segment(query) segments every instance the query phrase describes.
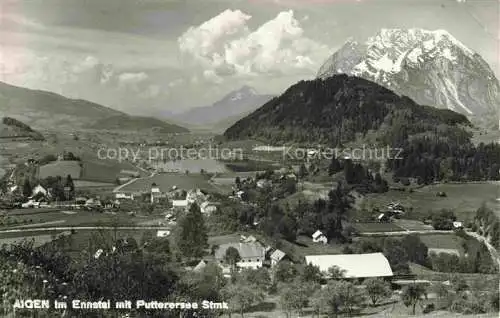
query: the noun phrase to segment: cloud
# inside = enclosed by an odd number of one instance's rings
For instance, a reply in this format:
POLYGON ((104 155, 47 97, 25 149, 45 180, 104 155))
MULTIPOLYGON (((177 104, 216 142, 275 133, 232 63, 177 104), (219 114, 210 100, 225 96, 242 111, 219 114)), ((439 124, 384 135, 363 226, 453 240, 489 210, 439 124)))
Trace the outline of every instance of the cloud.
POLYGON ((138 73, 123 73, 118 76, 118 82, 120 86, 137 88, 142 84, 148 81, 149 77, 146 73, 142 72, 138 73))
POLYGON ((227 10, 196 27, 190 27, 178 40, 180 52, 205 69, 204 77, 213 81, 220 81, 219 78, 233 75, 280 74, 285 74, 309 73, 316 70, 329 54, 329 50, 327 46, 305 36, 305 32, 296 18, 292 10, 280 12, 275 18, 263 24, 251 32, 247 23, 252 17, 240 11, 227 10))
POLYGON ((12 63, 0 58, 0 78, 5 81, 14 85, 35 89, 48 90, 72 98, 81 98, 134 113, 145 111, 144 107, 159 105, 168 93, 145 72, 118 71, 112 64, 106 64, 94 56, 85 56, 72 60, 63 59, 59 56, 42 56, 26 53, 22 55, 8 55, 15 56, 20 62, 15 69, 4 67, 12 63))

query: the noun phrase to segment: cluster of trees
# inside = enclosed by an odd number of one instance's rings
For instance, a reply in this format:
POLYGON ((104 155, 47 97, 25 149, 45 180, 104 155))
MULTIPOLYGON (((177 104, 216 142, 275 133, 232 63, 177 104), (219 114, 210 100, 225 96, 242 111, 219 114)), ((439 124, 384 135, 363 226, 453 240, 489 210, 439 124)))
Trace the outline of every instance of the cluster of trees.
POLYGON ((14 118, 8 117, 3 117, 2 122, 4 124, 8 126, 14 126, 20 128, 25 131, 28 132, 33 132, 32 128, 28 125, 14 118))
POLYGON ((429 257, 432 269, 437 271, 469 273, 476 273, 493 274, 498 273, 499 269, 497 263, 492 257, 487 247, 484 243, 473 238, 462 232, 458 232, 457 235, 462 238, 462 242, 461 246, 462 252, 459 256, 440 253, 441 254, 436 255, 432 253, 429 257))
POLYGON ((208 246, 208 230, 205 224, 204 218, 197 203, 192 203, 188 212, 179 220, 175 237, 177 248, 184 257, 188 259, 195 259, 200 258, 205 255, 205 251, 208 246))
POLYGON ((31 138, 35 140, 44 140, 44 139, 43 135, 38 132, 34 130, 28 125, 14 118, 8 117, 3 117, 2 120, 2 124, 6 125, 7 126, 14 127, 16 131, 14 136, 17 137, 27 137, 31 138))
MULTIPOLYGON (((65 179, 60 176, 54 177, 50 176, 44 179, 39 180, 39 184, 41 185, 50 192, 52 200, 65 201, 74 199, 75 195, 75 187, 74 182, 71 175, 67 175, 65 179), (65 192, 65 188, 70 190, 65 192)), ((23 187, 23 192, 26 192, 25 197, 28 190, 31 194, 32 188, 31 184, 27 178, 23 187)))
POLYGON ((492 245, 497 249, 500 249, 500 220, 496 214, 489 208, 485 204, 476 211, 476 215, 472 226, 474 231, 476 231, 481 235, 487 238, 492 245))
POLYGON ((349 239, 353 231, 352 227, 348 226, 346 221, 354 200, 350 193, 350 189, 339 182, 336 187, 330 191, 328 199, 319 199, 313 202, 300 201, 292 207, 286 204, 280 204, 273 200, 273 193, 269 191, 259 191, 256 196, 252 198, 252 204, 242 203, 234 201, 224 201, 219 208, 208 217, 208 226, 220 233, 232 233, 238 230, 253 228, 257 225, 258 230, 270 237, 281 238, 292 242, 296 240, 297 235, 303 234, 310 235, 319 229, 330 238, 345 241, 349 239))
POLYGON ((500 146, 494 143, 473 145, 468 138, 465 142, 454 142, 449 139, 442 140, 441 138, 425 136, 421 138, 415 138, 410 141, 406 141, 402 146, 404 150, 399 159, 393 159, 388 161, 388 167, 392 169, 397 177, 411 177, 416 178, 418 182, 427 184, 436 181, 470 181, 493 180, 500 180, 500 146))
POLYGON ((462 246, 463 251, 463 255, 456 255, 444 253, 430 253, 428 248, 417 235, 407 235, 401 239, 390 238, 366 239, 360 240, 351 245, 344 248, 344 253, 353 253, 357 254, 366 253, 380 252, 384 254, 388 260, 394 273, 399 274, 405 274, 409 273, 409 262, 421 265, 438 272, 477 273, 482 273, 487 274, 498 273, 498 269, 487 248, 484 244, 463 234, 462 236, 463 242, 462 246))
POLYGON ((490 312, 499 312, 499 308, 500 296, 498 286, 498 280, 479 277, 470 282, 466 282, 463 278, 455 274, 450 277, 451 286, 448 287, 442 284, 433 286, 432 291, 437 295, 436 304, 436 309, 447 310, 467 315, 473 315, 482 314, 490 312))
POLYGON ((439 230, 451 230, 455 227, 453 227, 453 222, 455 222, 457 218, 453 212, 453 211, 447 209, 443 209, 437 213, 432 211, 426 219, 430 219, 432 221, 432 225, 434 229, 439 230))
POLYGON ((328 170, 329 175, 332 175, 343 170, 346 182, 359 192, 364 193, 382 193, 387 192, 389 188, 387 180, 383 179, 379 171, 374 174, 366 167, 359 163, 355 163, 349 159, 341 161, 337 158, 333 157, 329 165, 328 170))
POLYGON ((271 200, 281 199, 293 194, 297 191, 297 179, 276 173, 273 170, 269 169, 261 173, 256 173, 255 179, 250 178, 242 179, 239 177, 235 177, 235 189, 243 191, 245 193, 241 197, 243 201, 257 201, 261 197, 269 198, 271 200), (265 183, 261 188, 257 187, 257 182, 264 179, 265 183))
MULTIPOLYGON (((13 305, 14 299, 32 298, 64 301, 75 299, 109 299, 113 301, 120 301, 124 299, 170 299, 177 290, 180 274, 179 269, 169 265, 160 257, 141 248, 131 239, 107 242, 117 247, 114 253, 108 250, 97 258, 88 251, 82 251, 82 257, 77 261, 72 261, 68 254, 58 245, 66 243, 60 241, 56 243, 37 248, 33 247, 33 242, 26 242, 22 244, 0 249, 0 278, 2 282, 2 310, 4 314, 13 314, 20 317, 33 315, 29 310, 18 310, 14 312, 13 305)), ((74 311, 69 308, 65 312, 73 317, 106 317, 107 312, 88 312, 74 311)), ((58 314, 54 308, 38 312, 39 317, 52 317, 58 314)), ((155 317, 158 313, 151 312, 151 317, 155 317)), ((110 313, 108 317, 116 315, 110 313)))
POLYGON ((312 203, 304 202, 299 202, 294 208, 283 208, 277 205, 272 205, 267 208, 260 207, 258 215, 260 222, 260 227, 267 236, 273 236, 280 235, 284 238, 290 241, 294 241, 297 234, 303 234, 310 235, 319 229, 330 239, 338 239, 342 241, 348 240, 350 236, 349 228, 343 226, 354 201, 349 189, 338 183, 336 187, 329 192, 327 200, 320 199, 312 203))

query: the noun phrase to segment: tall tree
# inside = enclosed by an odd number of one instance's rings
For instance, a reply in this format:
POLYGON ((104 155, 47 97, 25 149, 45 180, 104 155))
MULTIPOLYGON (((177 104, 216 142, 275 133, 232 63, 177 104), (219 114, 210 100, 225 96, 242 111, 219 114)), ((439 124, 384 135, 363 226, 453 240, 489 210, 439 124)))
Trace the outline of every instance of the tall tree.
POLYGON ((425 295, 426 291, 424 287, 420 284, 410 284, 403 289, 402 298, 403 302, 407 307, 411 307, 412 310, 412 314, 415 315, 416 305, 420 302, 422 297, 425 295))
POLYGON ((315 289, 320 288, 319 285, 312 286, 311 283, 295 280, 294 282, 287 284, 282 285, 279 287, 280 291, 280 303, 283 310, 287 315, 287 318, 292 311, 297 311, 300 317, 302 313, 303 308, 307 306, 309 301, 309 297, 311 296, 315 289))
POLYGON ((368 295, 371 301, 374 307, 381 299, 390 297, 391 291, 390 284, 379 278, 372 278, 365 280, 364 284, 365 284, 368 295))
POLYGON ((428 248, 421 240, 419 236, 415 235, 406 235, 401 241, 402 246, 405 250, 408 256, 409 261, 422 265, 427 265, 428 259, 428 248))
POLYGON ((231 310, 240 313, 241 317, 244 317, 244 313, 253 305, 257 304, 263 301, 264 297, 263 293, 259 290, 245 284, 228 284, 223 288, 222 294, 229 304, 231 310))
POLYGON ((75 187, 73 180, 70 174, 68 174, 66 179, 65 186, 65 187, 69 187, 69 198, 67 199, 70 199, 74 197, 75 187))
POLYGON ((176 240, 177 246, 182 254, 183 255, 189 258, 194 258, 203 257, 208 238, 207 229, 204 222, 203 216, 198 205, 193 203, 184 217, 180 220, 176 240))
POLYGON ((236 248, 231 246, 232 247, 227 248, 224 257, 225 261, 233 267, 237 266, 236 265, 241 259, 240 255, 237 249, 236 248))
POLYGON ((23 196, 26 197, 30 197, 32 194, 33 189, 31 184, 28 178, 27 177, 24 181, 23 188, 23 196))

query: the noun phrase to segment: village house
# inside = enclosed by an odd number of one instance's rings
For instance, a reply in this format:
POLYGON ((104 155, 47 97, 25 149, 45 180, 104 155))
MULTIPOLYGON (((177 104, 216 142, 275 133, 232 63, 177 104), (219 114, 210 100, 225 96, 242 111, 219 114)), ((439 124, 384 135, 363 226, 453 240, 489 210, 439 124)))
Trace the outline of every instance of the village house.
POLYGON ((276 265, 287 256, 286 255, 282 250, 277 249, 270 255, 271 267, 277 266, 276 265))
POLYGON ((328 278, 328 269, 335 266, 344 272, 344 278, 359 278, 382 277, 389 277, 394 276, 388 260, 382 253, 368 253, 366 254, 347 254, 325 255, 311 255, 305 256, 306 263, 319 267, 320 271, 328 278))
POLYGON ((244 197, 246 193, 246 192, 241 190, 236 192, 236 197, 242 200, 244 197))
POLYGON ((154 184, 151 186, 150 197, 151 203, 158 203, 159 201, 163 196, 163 195, 159 187, 154 184))
POLYGON ((85 203, 85 207, 91 208, 95 208, 102 207, 102 204, 100 200, 92 198, 89 198, 85 203))
POLYGON ((256 186, 259 188, 266 188, 270 186, 272 185, 270 184, 272 184, 270 180, 265 179, 261 179, 257 181, 256 186))
POLYGON ((312 238, 313 242, 317 243, 322 242, 320 243, 327 244, 328 242, 328 238, 319 230, 317 230, 312 236, 312 238))
POLYGON ((116 193, 115 194, 115 199, 116 199, 120 200, 118 199, 134 200, 134 195, 132 193, 118 192, 116 193))
POLYGON ((210 214, 216 211, 217 211, 217 204, 212 202, 206 201, 202 203, 201 202, 200 208, 201 212, 205 214, 210 214))
POLYGON ((193 190, 189 190, 186 195, 186 200, 187 200, 189 204, 196 203, 199 205, 207 200, 207 196, 204 192, 199 189, 191 189, 193 190))
POLYGON ((28 198, 30 199, 38 197, 41 199, 46 199, 50 197, 51 196, 49 191, 39 184, 32 190, 32 195, 28 198))
POLYGON ((388 213, 382 213, 377 216, 377 218, 378 222, 383 223, 391 222, 390 221, 391 219, 388 213))
POLYGON ((257 242, 257 239, 252 235, 248 236, 248 237, 244 235, 240 235, 240 242, 247 243, 252 243, 257 242))
POLYGON ((453 228, 456 229, 463 229, 463 223, 459 221, 454 221, 453 224, 453 228))
POLYGON ((207 263, 203 260, 201 260, 193 269, 194 272, 201 272, 207 265, 207 263))
POLYGON ((158 230, 156 236, 159 237, 167 237, 169 236, 171 232, 168 230, 158 230))
POLYGON ((176 210, 181 210, 183 211, 187 209, 189 205, 188 200, 172 200, 172 207, 176 210))
POLYGON ((240 256, 240 261, 236 265, 237 267, 242 268, 249 268, 256 269, 262 267, 265 260, 265 249, 260 243, 256 242, 252 242, 246 243, 241 242, 239 243, 228 243, 220 245, 215 252, 215 258, 218 262, 222 264, 225 262, 225 258, 226 252, 228 248, 233 247, 237 250, 240 256))

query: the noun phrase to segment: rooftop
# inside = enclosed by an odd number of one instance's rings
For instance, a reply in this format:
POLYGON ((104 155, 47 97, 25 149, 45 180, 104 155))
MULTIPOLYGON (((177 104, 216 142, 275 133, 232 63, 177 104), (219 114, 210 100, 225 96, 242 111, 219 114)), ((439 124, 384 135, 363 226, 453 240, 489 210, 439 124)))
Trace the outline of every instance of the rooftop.
POLYGON ((350 278, 382 277, 393 276, 393 274, 389 263, 385 256, 381 253, 370 253, 366 254, 349 254, 327 255, 311 255, 305 256, 306 263, 318 266, 322 272, 327 272, 330 267, 336 266, 345 271, 345 277, 350 278))
POLYGON ((277 248, 270 256, 270 257, 272 260, 279 261, 283 259, 286 255, 284 252, 278 249, 277 248))
POLYGON ((249 258, 260 258, 265 259, 265 248, 258 243, 252 242, 248 243, 231 243, 223 244, 219 246, 215 253, 215 258, 221 260, 219 259, 224 259, 226 251, 229 247, 233 247, 237 249, 242 259, 249 258))

